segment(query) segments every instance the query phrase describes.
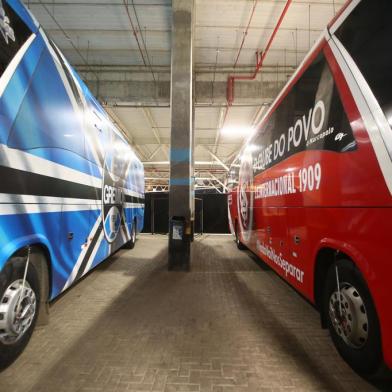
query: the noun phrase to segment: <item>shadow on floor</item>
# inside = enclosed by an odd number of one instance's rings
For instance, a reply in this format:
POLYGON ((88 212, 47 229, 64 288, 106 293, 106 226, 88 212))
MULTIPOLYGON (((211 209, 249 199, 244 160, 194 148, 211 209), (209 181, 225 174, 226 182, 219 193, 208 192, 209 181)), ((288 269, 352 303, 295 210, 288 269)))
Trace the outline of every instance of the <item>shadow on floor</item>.
POLYGON ((219 392, 228 391, 259 391, 261 387, 288 391, 309 390, 348 391, 371 391, 371 387, 354 374, 339 358, 325 332, 320 330, 317 312, 290 288, 277 279, 272 271, 255 262, 254 256, 238 251, 230 238, 206 236, 195 241, 191 272, 167 272, 167 241, 148 238, 138 239, 138 253, 122 251, 100 266, 52 307, 57 318, 37 339, 50 341, 48 350, 58 348, 58 356, 48 364, 43 358, 37 365, 33 363, 18 376, 12 368, 5 372, 5 381, 0 381, 0 390, 24 392, 62 391, 106 391, 153 390, 159 391, 195 390, 219 392), (16 377, 29 377, 28 371, 35 372, 35 376, 23 381, 24 389, 16 377))

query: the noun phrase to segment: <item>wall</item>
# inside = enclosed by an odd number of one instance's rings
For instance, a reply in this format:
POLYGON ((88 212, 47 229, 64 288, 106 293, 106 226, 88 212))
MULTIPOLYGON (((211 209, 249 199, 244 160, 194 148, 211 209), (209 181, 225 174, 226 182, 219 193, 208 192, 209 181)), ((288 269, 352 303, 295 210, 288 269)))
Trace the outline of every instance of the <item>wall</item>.
MULTIPOLYGON (((203 227, 202 233, 229 233, 229 229, 227 213, 227 194, 195 194, 195 232, 200 234, 202 225, 203 227)), ((168 193, 164 192, 152 192, 146 193, 145 197, 144 233, 152 233, 154 227, 154 233, 168 233, 168 193)))

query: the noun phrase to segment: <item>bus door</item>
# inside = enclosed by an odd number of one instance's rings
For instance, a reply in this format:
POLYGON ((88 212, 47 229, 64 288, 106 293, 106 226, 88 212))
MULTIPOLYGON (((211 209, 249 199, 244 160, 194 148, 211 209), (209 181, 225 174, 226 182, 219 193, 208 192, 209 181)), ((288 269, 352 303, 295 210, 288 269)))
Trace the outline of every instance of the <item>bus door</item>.
POLYGON ((259 227, 263 229, 264 241, 264 247, 268 249, 273 254, 279 257, 287 257, 288 250, 287 237, 287 209, 282 207, 264 207, 262 216, 263 220, 262 224, 259 227))
POLYGON ((290 282, 303 290, 306 288, 301 285, 311 282, 307 277, 311 270, 310 265, 311 267, 310 259, 312 251, 310 244, 311 244, 310 232, 309 227, 312 227, 312 230, 316 230, 315 225, 322 225, 324 222, 314 222, 311 218, 311 212, 306 208, 288 208, 287 219, 288 226, 287 241, 288 246, 287 253, 287 261, 291 263, 291 265, 297 269, 291 277, 290 282))
POLYGON ((99 228, 97 225, 92 222, 93 218, 93 214, 91 207, 87 202, 83 204, 64 205, 61 217, 61 230, 60 251, 63 261, 63 265, 66 271, 67 276, 74 275, 72 281, 82 275, 91 255, 91 245, 93 244, 94 238, 99 228))

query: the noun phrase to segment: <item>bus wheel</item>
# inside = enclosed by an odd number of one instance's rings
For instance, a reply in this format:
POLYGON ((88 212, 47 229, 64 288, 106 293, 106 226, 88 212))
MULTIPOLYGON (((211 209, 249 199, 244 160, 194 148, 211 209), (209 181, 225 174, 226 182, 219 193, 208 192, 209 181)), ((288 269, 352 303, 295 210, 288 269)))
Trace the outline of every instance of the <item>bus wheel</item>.
POLYGON ((131 233, 131 237, 129 241, 124 245, 124 248, 129 249, 133 249, 135 245, 136 241, 136 221, 134 221, 132 225, 131 233))
POLYGON ((26 263, 26 259, 22 257, 17 257, 10 260, 5 266, 0 274, 0 369, 3 369, 10 365, 22 352, 30 339, 35 326, 39 309, 40 298, 39 281, 37 272, 34 266, 30 262, 29 264, 25 279, 24 278, 26 263))
POLYGON ((247 249, 246 248, 246 246, 240 241, 238 229, 238 223, 236 223, 235 230, 235 238, 236 244, 238 249, 243 250, 247 249))
POLYGON ((324 293, 324 310, 331 336, 336 348, 345 361, 357 372, 367 376, 374 375, 382 364, 382 354, 379 322, 375 307, 365 281, 360 272, 350 260, 343 259, 333 263, 328 272, 324 293))

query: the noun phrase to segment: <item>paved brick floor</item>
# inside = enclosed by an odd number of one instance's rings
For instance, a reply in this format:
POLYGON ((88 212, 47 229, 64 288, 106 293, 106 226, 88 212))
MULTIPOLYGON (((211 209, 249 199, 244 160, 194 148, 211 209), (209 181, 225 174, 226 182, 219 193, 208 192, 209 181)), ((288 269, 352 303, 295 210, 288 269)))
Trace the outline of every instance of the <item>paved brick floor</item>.
POLYGON ((161 236, 140 236, 134 250, 119 252, 51 305, 51 324, 36 331, 27 349, 14 365, 0 374, 0 392, 45 392, 185 391, 235 392, 256 391, 370 391, 377 390, 359 378, 340 358, 331 344, 327 332, 320 329, 318 314, 313 308, 269 270, 256 263, 247 252, 239 252, 229 236, 204 236, 195 243, 192 273, 167 272, 165 258, 167 239, 161 236))

